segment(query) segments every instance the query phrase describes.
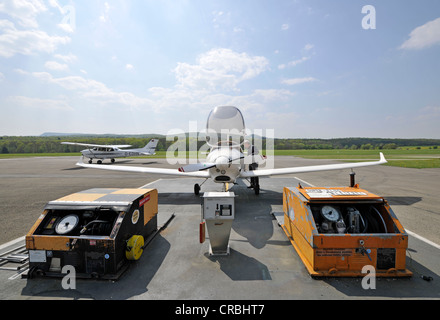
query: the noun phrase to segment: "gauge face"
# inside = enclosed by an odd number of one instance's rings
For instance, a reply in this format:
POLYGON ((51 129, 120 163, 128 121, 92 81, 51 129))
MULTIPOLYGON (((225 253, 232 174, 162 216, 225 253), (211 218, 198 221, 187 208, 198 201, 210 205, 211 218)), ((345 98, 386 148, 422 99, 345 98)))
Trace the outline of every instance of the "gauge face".
POLYGON ((78 224, 79 220, 78 216, 74 215, 68 215, 61 219, 57 225, 55 229, 56 233, 62 235, 67 234, 73 230, 78 224))
POLYGON ((334 222, 338 221, 340 217, 339 211, 334 207, 332 206, 323 206, 321 210, 323 217, 329 221, 334 222))

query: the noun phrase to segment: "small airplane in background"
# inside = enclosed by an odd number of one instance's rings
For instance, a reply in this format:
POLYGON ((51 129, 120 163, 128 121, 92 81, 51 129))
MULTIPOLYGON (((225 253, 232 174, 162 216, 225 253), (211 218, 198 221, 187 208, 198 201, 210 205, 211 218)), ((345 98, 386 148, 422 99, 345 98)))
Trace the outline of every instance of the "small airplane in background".
MULTIPOLYGON (((197 177, 205 180, 212 179, 215 183, 224 183, 224 191, 227 191, 229 183, 235 184, 237 179, 247 179, 250 183, 250 187, 254 189, 256 196, 260 193, 259 177, 266 177, 276 175, 283 175, 297 173, 315 172, 332 170, 351 169, 361 167, 372 166, 387 163, 387 161, 381 152, 379 161, 308 166, 284 168, 247 170, 243 160, 250 156, 245 156, 243 152, 241 140, 245 135, 245 125, 243 116, 241 112, 238 108, 230 106, 224 106, 213 109, 208 117, 207 126, 207 132, 219 133, 226 129, 238 133, 238 141, 222 140, 221 136, 217 137, 216 141, 209 140, 210 136, 207 137, 207 143, 211 148, 205 163, 190 164, 178 169, 144 167, 126 166, 99 166, 78 162, 77 165, 83 167, 119 171, 170 175, 192 177, 197 177)), ((194 192, 197 196, 201 189, 199 184, 194 184, 194 192)))
POLYGON ((115 158, 119 158, 135 156, 144 156, 142 155, 150 156, 155 154, 155 150, 159 140, 157 139, 152 139, 145 147, 136 149, 121 149, 131 147, 131 145, 103 145, 89 144, 69 142, 62 142, 62 144, 67 145, 71 145, 84 146, 89 148, 81 151, 83 157, 88 158, 91 165, 94 159, 98 159, 97 163, 102 165, 102 161, 106 159, 111 159, 112 164, 115 162, 115 158))

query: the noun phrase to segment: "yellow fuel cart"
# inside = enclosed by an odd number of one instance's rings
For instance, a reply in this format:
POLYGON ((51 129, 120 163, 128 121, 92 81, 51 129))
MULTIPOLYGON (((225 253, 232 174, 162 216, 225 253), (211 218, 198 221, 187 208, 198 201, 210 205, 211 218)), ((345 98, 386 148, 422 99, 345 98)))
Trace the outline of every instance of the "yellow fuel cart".
POLYGON ((321 188, 311 188, 299 186, 292 188, 284 187, 283 198, 284 224, 282 227, 312 277, 362 277, 367 274, 361 271, 366 266, 373 266, 377 277, 408 277, 413 275, 406 267, 406 252, 408 245, 408 235, 385 199, 360 188, 357 184, 353 187, 321 188))
POLYGON ((154 235, 157 229, 158 193, 156 189, 103 189, 99 188, 82 191, 50 202, 45 206, 44 211, 26 236, 26 247, 29 252, 29 268, 28 278, 35 275, 56 277, 63 276, 62 272, 63 266, 74 266, 77 277, 86 278, 118 279, 127 268, 129 260, 137 260, 141 257, 146 241, 150 237, 154 235))

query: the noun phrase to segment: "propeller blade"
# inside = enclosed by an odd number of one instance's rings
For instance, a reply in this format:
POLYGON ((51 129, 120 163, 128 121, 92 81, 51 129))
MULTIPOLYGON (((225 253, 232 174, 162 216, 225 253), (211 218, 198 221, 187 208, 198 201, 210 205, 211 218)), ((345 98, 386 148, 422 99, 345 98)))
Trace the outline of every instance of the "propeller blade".
POLYGON ((229 159, 229 162, 232 163, 233 161, 240 160, 245 158, 246 157, 242 156, 234 159, 229 159))
POLYGON ((180 172, 193 172, 207 170, 216 166, 216 164, 214 163, 200 163, 196 164, 192 164, 182 167, 177 170, 180 172))

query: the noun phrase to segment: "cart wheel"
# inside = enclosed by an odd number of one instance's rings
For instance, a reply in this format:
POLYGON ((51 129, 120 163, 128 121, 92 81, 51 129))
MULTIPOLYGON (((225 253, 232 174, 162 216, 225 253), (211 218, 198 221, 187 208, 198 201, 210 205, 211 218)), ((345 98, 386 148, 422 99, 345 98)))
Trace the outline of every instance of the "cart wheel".
POLYGON ((136 261, 139 260, 143 252, 144 240, 143 236, 137 235, 133 235, 127 242, 126 252, 125 253, 128 260, 136 261))

